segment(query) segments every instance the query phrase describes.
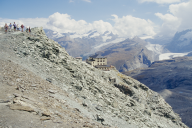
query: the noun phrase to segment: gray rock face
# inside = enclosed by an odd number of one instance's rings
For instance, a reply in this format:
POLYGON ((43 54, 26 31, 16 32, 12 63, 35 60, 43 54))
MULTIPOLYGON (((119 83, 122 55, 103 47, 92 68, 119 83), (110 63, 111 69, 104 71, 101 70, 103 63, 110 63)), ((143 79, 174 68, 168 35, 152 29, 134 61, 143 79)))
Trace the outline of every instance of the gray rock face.
MULTIPOLYGON (((188 127, 182 123, 181 119, 172 109, 159 94, 151 90, 145 85, 130 77, 124 75, 114 70, 105 72, 97 69, 87 64, 72 57, 56 42, 47 38, 42 28, 31 28, 32 34, 18 32, 7 34, 1 34, 0 37, 0 58, 1 62, 5 67, 0 70, 0 79, 4 84, 0 87, 4 89, 12 87, 13 92, 8 92, 14 97, 10 99, 9 105, 11 109, 29 112, 35 112, 39 116, 41 121, 51 120, 53 122, 59 122, 67 124, 64 119, 75 119, 77 124, 82 124, 80 119, 72 118, 74 116, 69 116, 66 118, 66 113, 68 109, 73 110, 75 114, 80 115, 84 119, 90 119, 90 122, 96 121, 103 125, 101 127, 116 127, 120 128, 135 127, 163 127, 161 128, 170 127, 178 128, 183 127, 188 127), (13 69, 11 74, 5 72, 13 66, 7 66, 2 62, 4 61, 8 62, 10 61, 14 64, 20 66, 25 70, 25 74, 17 74, 18 78, 8 78, 17 71, 13 69), (33 73, 33 74, 45 83, 41 85, 41 81, 25 82, 22 78, 29 72, 33 73), (114 78, 116 79, 116 83, 111 83, 109 79, 114 78), (31 85, 26 84, 31 82, 31 85)), ((80 127, 89 127, 89 124, 85 124, 80 127)), ((1 99, 6 102, 6 95, 1 99)), ((2 115, 2 109, 0 109, 0 115, 2 115)), ((46 124, 51 123, 48 121, 43 123, 46 124)), ((91 123, 90 123, 92 127, 96 127, 91 123)), ((28 74, 25 78, 29 78, 28 74)), ((40 128, 43 125, 39 125, 40 128)))
POLYGON ((125 64, 121 66, 119 70, 120 72, 129 71, 139 68, 145 68, 149 67, 154 60, 153 55, 151 52, 146 49, 145 50, 143 49, 139 52, 141 53, 139 53, 132 58, 132 59, 125 61, 125 64))
POLYGON ((165 99, 173 108, 173 110, 179 114, 182 118, 183 122, 189 126, 190 127, 192 127, 192 123, 191 119, 192 115, 191 111, 192 109, 192 103, 191 105, 192 99, 192 86, 191 82, 192 62, 192 57, 180 57, 169 60, 157 61, 153 63, 150 67, 151 68, 142 69, 138 69, 130 72, 124 73, 138 80, 146 85, 151 89, 160 93, 165 99))

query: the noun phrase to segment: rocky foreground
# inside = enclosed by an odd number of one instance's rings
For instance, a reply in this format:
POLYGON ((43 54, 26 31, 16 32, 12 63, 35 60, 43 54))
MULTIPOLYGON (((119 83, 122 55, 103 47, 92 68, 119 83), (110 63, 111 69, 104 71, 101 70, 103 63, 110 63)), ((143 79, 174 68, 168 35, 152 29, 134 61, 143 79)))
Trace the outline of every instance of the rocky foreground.
POLYGON ((187 56, 183 57, 179 57, 167 60, 157 61, 153 63, 150 67, 150 68, 143 69, 139 69, 124 73, 134 78, 148 86, 151 89, 159 93, 166 101, 168 103, 172 106, 173 110, 181 116, 183 122, 190 127, 192 127, 192 85, 191 81, 192 71, 192 57, 191 56, 187 56))
POLYGON ((21 128, 32 127, 59 127, 57 128, 66 127, 86 127, 93 128, 97 127, 140 128, 148 127, 169 128, 186 128, 187 126, 183 124, 178 114, 174 113, 170 105, 166 103, 164 99, 157 93, 151 90, 145 85, 130 77, 123 75, 116 70, 106 72, 96 69, 93 67, 68 55, 68 53, 56 42, 47 38, 42 28, 33 28, 31 33, 26 33, 16 32, 4 34, 4 32, 0 32, 0 87, 0 127, 17 127, 21 128), (111 81, 115 78, 116 82, 111 81))

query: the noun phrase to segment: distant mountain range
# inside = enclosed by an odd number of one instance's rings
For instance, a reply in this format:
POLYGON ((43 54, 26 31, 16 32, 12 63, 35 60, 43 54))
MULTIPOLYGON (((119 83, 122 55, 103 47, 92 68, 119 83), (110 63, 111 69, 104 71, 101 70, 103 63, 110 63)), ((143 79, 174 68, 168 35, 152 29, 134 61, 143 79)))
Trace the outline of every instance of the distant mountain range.
POLYGON ((127 39, 119 43, 113 44, 113 45, 108 47, 101 51, 97 52, 103 56, 107 56, 108 61, 108 65, 114 65, 117 69, 118 70, 122 72, 123 71, 127 71, 132 70, 138 68, 144 68, 149 66, 155 60, 155 56, 153 56, 152 52, 148 50, 145 46, 147 43, 139 38, 137 37, 136 37, 132 39, 127 39))
POLYGON ((149 66, 153 61, 160 60, 169 59, 180 56, 184 56, 188 54, 191 50, 192 46, 192 30, 186 30, 181 32, 177 32, 172 39, 165 38, 167 39, 160 38, 152 39, 146 39, 145 41, 137 37, 130 39, 120 38, 119 36, 107 31, 102 34, 94 30, 84 34, 70 33, 60 33, 53 31, 49 29, 43 29, 48 37, 56 41, 63 47, 64 47, 69 54, 74 57, 78 57, 81 56, 85 60, 88 56, 92 54, 99 53, 103 55, 108 57, 108 64, 113 65, 121 72, 133 70, 137 68, 145 68, 149 66))
POLYGON ((176 33, 174 37, 173 37, 171 42, 166 45, 166 47, 170 52, 179 53, 188 52, 192 51, 192 29, 189 29, 184 31, 178 32, 176 33))
MULTIPOLYGON (((98 49, 94 49, 94 46, 97 46, 103 44, 112 42, 114 43, 119 42, 118 36, 113 34, 113 33, 106 31, 105 33, 101 34, 96 31, 89 31, 89 32, 84 34, 68 33, 60 33, 53 31, 49 29, 44 29, 45 32, 48 37, 56 41, 63 47, 64 47, 69 54, 74 57, 83 56, 85 55, 83 54, 89 54, 96 53, 94 52, 100 49, 96 48, 98 49)), ((123 38, 122 40, 124 40, 123 38)))
POLYGON ((113 33, 106 31, 105 33, 101 34, 95 31, 90 31, 89 33, 81 35, 74 33, 61 33, 55 32, 51 30, 45 29, 44 31, 48 37, 58 42, 61 46, 65 48, 66 50, 71 56, 76 57, 80 56, 84 59, 85 59, 90 55, 95 53, 99 53, 103 56, 107 56, 108 58, 108 65, 114 65, 120 71, 127 71, 132 70, 137 68, 141 68, 148 67, 154 60, 158 60, 158 56, 157 51, 159 52, 156 48, 154 51, 154 47, 158 48, 156 47, 158 46, 151 46, 146 42, 137 37, 136 37, 132 39, 127 39, 118 37, 118 35, 114 35, 113 33), (152 51, 148 50, 149 47, 153 49, 152 51), (145 46, 148 45, 148 48, 145 46))

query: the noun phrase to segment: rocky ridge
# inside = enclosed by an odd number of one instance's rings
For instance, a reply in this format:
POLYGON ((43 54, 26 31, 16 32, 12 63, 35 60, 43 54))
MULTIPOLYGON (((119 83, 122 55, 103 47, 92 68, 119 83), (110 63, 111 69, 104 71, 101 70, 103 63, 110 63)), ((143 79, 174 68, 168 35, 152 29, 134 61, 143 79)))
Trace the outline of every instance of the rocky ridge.
POLYGON ((37 122, 35 127, 40 127, 45 124, 48 127, 101 127, 116 127, 120 128, 135 127, 160 127, 165 128, 171 127, 178 128, 187 126, 181 122, 181 119, 172 109, 159 94, 151 90, 145 85, 130 77, 123 75, 117 71, 114 70, 105 72, 97 69, 68 55, 68 53, 56 42, 47 38, 42 28, 33 28, 31 33, 25 33, 17 32, 5 34, 4 33, 0 34, 0 61, 2 66, 0 70, 0 81, 1 85, 0 104, 0 115, 1 120, 0 125, 2 127, 7 127, 7 125, 11 125, 22 124, 21 120, 14 118, 10 121, 5 116, 9 117, 9 112, 15 113, 18 112, 18 118, 25 119, 28 125, 36 121, 37 122), (26 114, 31 117, 32 122, 28 122, 27 118, 21 117, 26 114), (112 82, 110 78, 116 78, 116 83, 112 82), (42 122, 38 122, 38 118, 42 122))

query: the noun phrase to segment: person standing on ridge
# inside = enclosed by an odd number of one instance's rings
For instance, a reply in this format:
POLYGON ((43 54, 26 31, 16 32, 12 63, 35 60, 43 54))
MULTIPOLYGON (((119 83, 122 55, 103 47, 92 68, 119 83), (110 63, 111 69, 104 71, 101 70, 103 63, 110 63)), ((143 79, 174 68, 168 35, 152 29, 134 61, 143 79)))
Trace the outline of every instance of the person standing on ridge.
POLYGON ((22 23, 21 27, 23 33, 23 31, 24 25, 22 23))
POLYGON ((5 33, 7 33, 8 27, 7 22, 4 27, 5 29, 5 33))
POLYGON ((19 31, 19 24, 17 24, 17 31, 19 31))
POLYGON ((17 25, 16 26, 15 21, 13 25, 14 27, 14 31, 16 31, 17 25))
POLYGON ((26 31, 28 34, 28 27, 26 27, 26 31))
POLYGON ((30 26, 29 28, 29 34, 31 31, 30 26))
POLYGON ((10 22, 9 29, 10 27, 10 32, 12 29, 12 24, 10 22))

